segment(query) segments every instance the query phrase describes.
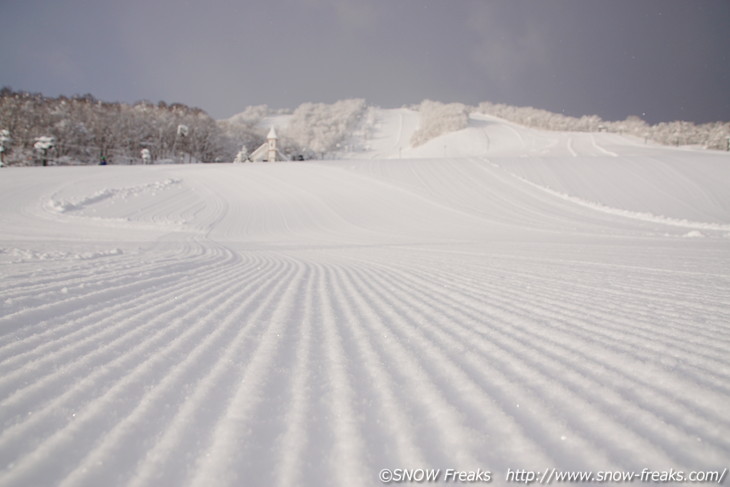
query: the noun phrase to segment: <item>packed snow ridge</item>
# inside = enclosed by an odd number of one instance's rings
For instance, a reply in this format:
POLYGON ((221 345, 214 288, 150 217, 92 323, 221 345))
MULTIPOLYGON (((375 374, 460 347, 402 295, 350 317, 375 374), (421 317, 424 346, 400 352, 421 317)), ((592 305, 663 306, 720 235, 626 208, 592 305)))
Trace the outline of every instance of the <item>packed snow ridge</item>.
POLYGON ((145 184, 138 186, 118 188, 105 188, 97 191, 93 194, 89 196, 84 196, 76 201, 69 201, 56 199, 53 195, 48 201, 48 207, 59 212, 65 212, 77 210, 81 210, 94 204, 110 199, 125 199, 138 196, 146 192, 150 192, 154 195, 156 191, 163 190, 174 184, 180 183, 180 180, 168 178, 164 180, 145 184))
POLYGON ((508 472, 516 469, 582 471, 724 471, 730 458, 730 191, 730 157, 725 153, 659 147, 616 134, 538 131, 485 115, 471 114, 465 125, 413 147, 410 136, 418 129, 418 114, 402 109, 373 113, 370 133, 341 145, 342 160, 246 164, 5 168, 0 176, 0 480, 1 486, 290 486, 376 486, 382 469, 455 469, 468 472, 491 471, 493 485, 505 485, 508 472))

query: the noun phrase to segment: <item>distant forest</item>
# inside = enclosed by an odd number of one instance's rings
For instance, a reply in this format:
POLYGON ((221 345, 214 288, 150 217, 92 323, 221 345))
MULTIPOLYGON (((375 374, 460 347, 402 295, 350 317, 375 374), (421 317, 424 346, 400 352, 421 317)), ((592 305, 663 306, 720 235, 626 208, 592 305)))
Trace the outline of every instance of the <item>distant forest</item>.
POLYGON ((111 163, 142 163, 142 149, 148 149, 152 160, 173 159, 183 154, 187 161, 201 161, 232 160, 237 150, 238 141, 231 140, 218 123, 202 110, 181 104, 152 103, 144 101, 132 104, 102 102, 91 95, 52 98, 41 95, 3 88, 0 92, 0 128, 3 132, 1 144, 4 148, 6 164, 33 165, 51 158, 55 164, 97 163, 103 158, 111 163))
POLYGON ((510 121, 530 127, 549 130, 590 132, 603 131, 631 135, 650 141, 666 145, 691 145, 707 149, 728 150, 728 137, 730 137, 730 122, 715 122, 700 124, 683 121, 666 122, 650 125, 638 116, 630 116, 622 121, 606 121, 595 115, 576 117, 568 116, 530 107, 520 107, 484 102, 477 107, 477 111, 500 117, 510 121))
MULTIPOLYGON (((216 121, 203 110, 176 103, 140 101, 134 104, 103 102, 91 95, 51 97, 4 88, 0 92, 0 151, 4 165, 62 165, 107 163, 116 164, 139 164, 155 162, 229 162, 241 158, 264 142, 267 130, 265 118, 284 114, 289 116, 287 126, 279 132, 281 148, 287 153, 305 157, 326 159, 336 154, 349 135, 357 133, 366 138, 373 121, 364 99, 354 99, 328 104, 304 103, 293 111, 271 110, 265 105, 251 107, 228 120, 216 121)), ((458 103, 446 104, 427 100, 411 108, 421 113, 421 126, 414 136, 413 145, 418 145, 438 135, 465 127, 471 112, 486 113, 531 127, 549 130, 584 131, 605 131, 628 134, 668 145, 693 145, 713 149, 727 150, 730 133, 730 122, 720 122, 697 125, 689 122, 675 122, 650 125, 637 117, 630 117, 623 121, 607 122, 596 116, 571 117, 529 107, 517 107, 486 102, 474 107, 458 103)))

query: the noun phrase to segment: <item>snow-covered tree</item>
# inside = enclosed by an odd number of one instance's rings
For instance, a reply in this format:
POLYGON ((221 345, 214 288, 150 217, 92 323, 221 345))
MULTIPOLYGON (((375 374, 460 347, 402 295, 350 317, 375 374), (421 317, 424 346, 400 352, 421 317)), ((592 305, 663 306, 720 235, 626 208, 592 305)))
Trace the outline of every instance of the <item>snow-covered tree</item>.
POLYGON ((248 158, 248 151, 247 146, 243 145, 237 154, 234 160, 234 162, 239 163, 247 162, 248 158))
POLYGON ((0 130, 0 167, 4 166, 5 159, 5 155, 8 150, 8 146, 12 141, 9 130, 5 129, 0 130))
POLYGON ((337 146, 356 125, 367 109, 365 101, 361 99, 341 100, 333 104, 311 103, 305 103, 299 106, 293 113, 288 126, 282 133, 306 152, 310 152, 319 157, 323 157, 326 153, 337 150, 337 146))
POLYGON ((255 106, 249 106, 242 112, 230 118, 227 122, 244 125, 254 126, 260 124, 263 119, 269 115, 270 111, 268 105, 259 105, 255 106))
POLYGON ((36 150, 40 157, 43 166, 47 166, 48 156, 48 152, 55 147, 56 142, 54 137, 48 136, 42 136, 37 138, 34 145, 34 149, 36 150))
POLYGON ((442 134, 466 128, 468 124, 469 111, 465 104, 455 103, 446 104, 429 100, 425 100, 419 105, 420 121, 419 127, 412 135, 411 142, 413 146, 418 146, 442 134))

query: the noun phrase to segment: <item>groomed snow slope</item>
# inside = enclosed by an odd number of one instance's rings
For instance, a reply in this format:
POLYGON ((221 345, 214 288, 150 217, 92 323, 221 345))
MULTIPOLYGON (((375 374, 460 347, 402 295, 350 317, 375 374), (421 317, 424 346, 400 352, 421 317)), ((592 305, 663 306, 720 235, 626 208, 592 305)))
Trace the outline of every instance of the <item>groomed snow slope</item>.
POLYGON ((726 154, 653 148, 611 134, 545 134, 485 118, 466 130, 434 141, 427 159, 224 165, 2 169, 0 182, 0 486, 181 486, 345 486, 377 486, 382 468, 449 468, 493 471, 493 485, 505 485, 507 469, 620 470, 724 470, 730 457, 730 161, 726 154), (472 157, 439 157, 438 152, 460 137, 485 151, 472 157))

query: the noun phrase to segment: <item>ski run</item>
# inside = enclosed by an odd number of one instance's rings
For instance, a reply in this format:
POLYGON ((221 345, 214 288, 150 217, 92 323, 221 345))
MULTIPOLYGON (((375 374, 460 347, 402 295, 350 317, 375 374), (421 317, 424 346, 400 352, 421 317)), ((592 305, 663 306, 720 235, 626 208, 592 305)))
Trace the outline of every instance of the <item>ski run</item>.
POLYGON ((338 161, 163 166, 11 168, 0 169, 0 486, 375 486, 382 469, 449 469, 492 472, 492 485, 504 485, 507 471, 556 469, 585 471, 722 470, 730 465, 730 161, 726 153, 654 146, 617 134, 541 132, 485 116, 473 118, 469 127, 411 148, 406 144, 415 125, 408 110, 385 111, 369 150, 338 161))

